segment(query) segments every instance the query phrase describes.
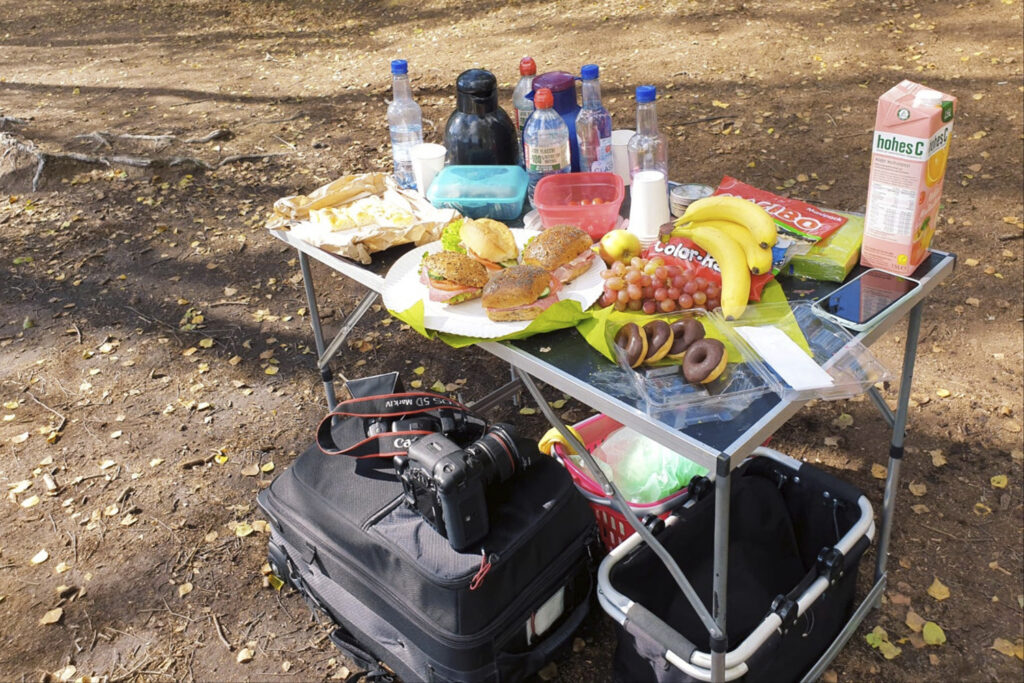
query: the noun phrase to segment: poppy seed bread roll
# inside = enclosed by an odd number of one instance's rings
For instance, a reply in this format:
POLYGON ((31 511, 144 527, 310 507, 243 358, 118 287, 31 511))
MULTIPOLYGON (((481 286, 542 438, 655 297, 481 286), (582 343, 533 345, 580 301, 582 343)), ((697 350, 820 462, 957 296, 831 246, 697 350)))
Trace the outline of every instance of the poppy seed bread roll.
POLYGON ((556 293, 552 288, 552 279, 550 274, 542 268, 535 266, 515 265, 494 274, 484 287, 481 302, 490 319, 496 321, 517 321, 534 319, 544 310, 558 301, 556 293))
POLYGON ((592 249, 593 242, 588 234, 576 226, 554 226, 543 231, 522 250, 522 260, 524 264, 539 266, 550 272, 561 282, 567 283, 588 270, 595 254, 592 249))

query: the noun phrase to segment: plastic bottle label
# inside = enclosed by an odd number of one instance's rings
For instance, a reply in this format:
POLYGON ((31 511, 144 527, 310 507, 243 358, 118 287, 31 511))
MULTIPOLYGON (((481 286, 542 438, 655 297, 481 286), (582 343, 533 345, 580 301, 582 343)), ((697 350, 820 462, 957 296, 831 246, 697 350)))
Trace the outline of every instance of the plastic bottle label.
POLYGON ((570 149, 568 139, 562 145, 538 146, 524 145, 526 171, 531 172, 559 171, 570 165, 570 149))
POLYGON ((521 135, 523 126, 530 115, 535 110, 532 108, 514 108, 515 116, 515 121, 517 133, 521 135))
POLYGON ((596 157, 591 163, 589 170, 593 172, 612 172, 613 168, 613 157, 611 136, 600 138, 596 157))

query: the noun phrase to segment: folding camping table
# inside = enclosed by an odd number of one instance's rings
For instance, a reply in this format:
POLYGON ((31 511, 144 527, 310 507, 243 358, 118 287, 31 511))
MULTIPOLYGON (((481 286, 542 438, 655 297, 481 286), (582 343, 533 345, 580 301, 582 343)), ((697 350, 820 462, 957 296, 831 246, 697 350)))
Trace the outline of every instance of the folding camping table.
MULTIPOLYGON (((649 416, 628 389, 631 383, 624 369, 618 391, 605 380, 598 389, 590 380, 599 370, 604 378, 618 368, 591 347, 574 329, 566 329, 538 335, 524 340, 478 343, 478 347, 509 363, 512 377, 473 405, 480 412, 526 388, 547 420, 581 453, 583 449, 543 397, 534 380, 540 380, 712 471, 716 489, 712 610, 704 610, 710 637, 712 680, 724 681, 727 644, 724 639, 727 592, 728 541, 731 471, 804 406, 807 401, 782 400, 773 394, 763 395, 730 421, 695 425, 679 430, 649 416)), ((921 285, 888 310, 873 326, 856 335, 857 341, 869 346, 906 317, 908 321, 896 411, 892 410, 874 386, 867 392, 892 430, 873 587, 855 610, 840 634, 805 678, 813 681, 832 661, 873 606, 878 606, 886 583, 886 563, 904 446, 908 407, 924 303, 929 294, 954 271, 955 255, 933 250, 912 277, 921 285)), ((343 345, 346 337, 382 292, 389 267, 411 247, 399 247, 375 255, 372 263, 365 266, 314 247, 283 230, 270 233, 298 251, 321 374, 330 409, 336 404, 330 361, 343 345), (359 284, 367 290, 342 323, 336 337, 329 343, 324 338, 309 261, 310 257, 359 284)), ((816 299, 834 290, 839 285, 781 277, 779 281, 789 299, 816 299)), ((691 591, 684 590, 692 604, 697 598, 691 591)), ((641 537, 650 533, 637 524, 641 537)), ((622 511, 631 516, 622 500, 622 511)))

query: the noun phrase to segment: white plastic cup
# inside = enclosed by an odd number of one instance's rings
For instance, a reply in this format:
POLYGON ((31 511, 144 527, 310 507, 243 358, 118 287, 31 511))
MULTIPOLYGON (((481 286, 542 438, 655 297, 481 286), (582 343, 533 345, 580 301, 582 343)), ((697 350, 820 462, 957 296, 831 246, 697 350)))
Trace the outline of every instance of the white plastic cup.
POLYGON ((630 166, 627 147, 629 140, 636 132, 632 130, 612 130, 612 137, 613 172, 620 176, 628 187, 631 183, 631 179, 630 166))
POLYGON ((670 220, 669 204, 666 177, 661 171, 646 170, 637 172, 633 177, 629 222, 628 230, 637 236, 644 246, 651 244, 658 236, 660 226, 670 220))
POLYGON ((434 178, 444 167, 445 163, 446 148, 442 145, 433 143, 420 143, 411 148, 410 157, 414 179, 419 194, 425 197, 428 189, 434 178))

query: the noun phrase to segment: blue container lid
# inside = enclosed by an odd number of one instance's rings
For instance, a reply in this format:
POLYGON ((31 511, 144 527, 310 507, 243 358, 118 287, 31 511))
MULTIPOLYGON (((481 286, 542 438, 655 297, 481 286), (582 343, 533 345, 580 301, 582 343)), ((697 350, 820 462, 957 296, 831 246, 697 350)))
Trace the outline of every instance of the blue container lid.
POLYGON ((581 78, 584 80, 595 80, 599 78, 599 67, 595 64, 586 64, 581 69, 581 78))
POLYGON ((451 165, 442 169, 430 184, 427 194, 428 201, 466 201, 473 202, 496 201, 512 201, 521 199, 524 195, 528 184, 528 177, 525 171, 517 165, 451 165))
POLYGON ((656 97, 656 87, 651 85, 644 85, 636 87, 636 101, 638 104, 643 103, 647 103, 655 101, 656 97))
POLYGON ((397 59, 391 61, 391 71, 392 75, 403 75, 407 74, 408 70, 407 61, 403 59, 397 59))

